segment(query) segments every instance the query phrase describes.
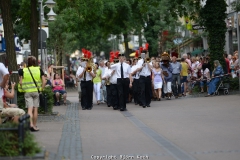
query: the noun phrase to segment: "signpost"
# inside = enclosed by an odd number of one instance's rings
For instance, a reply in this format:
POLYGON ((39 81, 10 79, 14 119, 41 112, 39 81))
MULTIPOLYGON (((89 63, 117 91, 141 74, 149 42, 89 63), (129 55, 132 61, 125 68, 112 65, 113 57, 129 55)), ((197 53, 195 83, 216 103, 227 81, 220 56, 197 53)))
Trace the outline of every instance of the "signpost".
POLYGON ((203 26, 197 25, 192 25, 192 30, 196 30, 207 29, 203 26))

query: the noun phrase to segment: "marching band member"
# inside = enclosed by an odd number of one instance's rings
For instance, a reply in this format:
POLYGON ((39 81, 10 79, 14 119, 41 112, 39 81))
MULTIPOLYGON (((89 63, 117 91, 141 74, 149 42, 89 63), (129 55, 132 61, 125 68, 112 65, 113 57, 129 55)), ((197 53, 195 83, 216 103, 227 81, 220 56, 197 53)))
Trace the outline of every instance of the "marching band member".
POLYGON ((105 69, 105 72, 103 76, 102 75, 102 80, 105 80, 106 89, 107 95, 107 106, 110 107, 111 105, 111 97, 110 84, 110 80, 109 80, 111 76, 112 72, 112 70, 110 68, 110 62, 106 62, 106 64, 104 64, 108 67, 105 69))
POLYGON ((87 63, 87 60, 90 61, 89 58, 92 57, 88 55, 88 59, 86 59, 81 67, 80 65, 76 73, 76 77, 78 77, 81 82, 81 92, 82 90, 81 98, 81 102, 82 110, 86 110, 84 109, 90 110, 92 109, 93 99, 93 84, 92 80, 95 76, 94 72, 93 71, 93 67, 90 67, 89 63, 87 63))
POLYGON ((141 102, 138 101, 140 101, 139 96, 140 91, 139 88, 140 87, 139 84, 139 66, 137 65, 138 59, 138 51, 136 51, 135 58, 133 60, 133 65, 131 69, 131 72, 133 80, 133 87, 132 85, 133 92, 133 96, 135 105, 137 105, 141 102))
POLYGON ((111 65, 111 69, 114 70, 115 70, 117 79, 117 85, 118 91, 119 105, 120 111, 122 111, 126 110, 126 101, 128 94, 129 86, 131 89, 132 85, 131 69, 130 66, 126 63, 124 61, 124 54, 118 54, 119 61, 120 62, 113 65, 111 65))
POLYGON ((151 67, 150 63, 143 59, 141 59, 137 62, 142 66, 139 69, 141 70, 139 74, 140 76, 139 80, 140 92, 140 98, 141 104, 143 108, 150 107, 151 99, 151 76, 150 78, 151 74, 152 65, 151 67))

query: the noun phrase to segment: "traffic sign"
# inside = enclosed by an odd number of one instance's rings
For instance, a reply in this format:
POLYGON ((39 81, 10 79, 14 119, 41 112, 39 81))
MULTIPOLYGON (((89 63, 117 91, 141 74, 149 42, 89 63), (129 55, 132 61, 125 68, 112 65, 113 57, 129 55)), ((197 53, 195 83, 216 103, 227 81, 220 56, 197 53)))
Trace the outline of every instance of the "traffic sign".
POLYGON ((196 30, 207 29, 203 26, 197 25, 192 25, 192 30, 196 30))

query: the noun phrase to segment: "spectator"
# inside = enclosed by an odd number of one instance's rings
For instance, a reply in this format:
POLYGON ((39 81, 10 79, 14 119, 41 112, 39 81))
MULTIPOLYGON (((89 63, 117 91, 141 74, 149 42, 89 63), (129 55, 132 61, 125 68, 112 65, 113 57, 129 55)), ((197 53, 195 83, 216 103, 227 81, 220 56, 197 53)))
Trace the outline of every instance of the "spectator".
POLYGON ((228 54, 226 53, 223 55, 225 60, 226 66, 225 65, 226 69, 225 67, 225 73, 230 73, 230 63, 228 59, 228 54))
POLYGON ((99 67, 98 63, 95 63, 95 68, 94 72, 96 72, 93 74, 97 75, 93 78, 94 89, 95 95, 97 102, 98 106, 100 103, 100 94, 101 94, 100 90, 104 84, 101 83, 102 79, 101 74, 102 76, 102 72, 99 68, 99 67))
POLYGON ((206 97, 213 95, 216 90, 216 86, 219 81, 220 81, 220 77, 218 77, 224 74, 224 73, 223 69, 218 60, 215 60, 214 63, 214 68, 211 82, 209 83, 208 94, 206 97))
POLYGON ((63 81, 60 77, 58 73, 57 72, 54 76, 54 79, 52 84, 53 88, 53 91, 56 97, 56 101, 55 104, 56 106, 60 106, 60 93, 63 97, 64 101, 64 105, 66 105, 66 101, 67 93, 64 88, 65 86, 64 82, 63 81))
POLYGON ((200 84, 201 89, 201 93, 204 93, 204 84, 208 85, 207 86, 207 90, 208 92, 208 88, 210 79, 210 70, 208 68, 208 64, 204 63, 203 63, 201 71, 202 74, 200 84))
POLYGON ((14 98, 14 91, 15 83, 11 83, 11 91, 9 91, 9 85, 7 84, 4 89, 4 94, 2 99, 3 99, 4 108, 4 112, 2 112, 2 115, 7 117, 15 123, 18 123, 19 117, 25 114, 25 111, 22 109, 17 108, 17 105, 15 104, 10 104, 7 100, 7 99, 11 99, 14 98))
POLYGON ((39 102, 39 92, 37 91, 41 91, 44 89, 45 85, 45 79, 43 71, 37 66, 37 62, 35 57, 33 56, 29 56, 28 59, 28 67, 19 70, 19 80, 20 88, 25 92, 24 95, 26 107, 28 108, 28 113, 30 116, 30 130, 33 131, 39 131, 39 129, 37 127, 37 123, 39 102))
POLYGON ((152 69, 152 82, 154 86, 155 95, 157 96, 157 100, 160 101, 161 101, 161 97, 162 95, 161 90, 162 92, 163 81, 165 84, 164 77, 162 71, 161 67, 160 69, 160 65, 159 63, 155 63, 155 68, 152 69))
POLYGON ((186 97, 187 85, 187 81, 188 71, 188 67, 189 67, 186 61, 185 62, 185 58, 181 58, 181 64, 182 68, 181 72, 180 76, 181 74, 181 83, 183 86, 183 93, 182 91, 184 97, 185 95, 186 97))
POLYGON ((182 68, 181 64, 178 62, 176 60, 177 57, 173 56, 172 58, 172 62, 171 64, 173 69, 172 74, 172 87, 173 93, 175 97, 176 98, 181 97, 181 81, 180 83, 181 78, 180 75, 182 68))
MULTIPOLYGON (((101 84, 102 83, 101 87, 102 85, 101 90, 101 96, 100 97, 101 103, 107 102, 107 98, 106 95, 107 97, 106 91, 105 80, 102 80, 101 84)), ((101 71, 101 78, 105 73, 106 67, 103 60, 99 61, 99 68, 101 71)))

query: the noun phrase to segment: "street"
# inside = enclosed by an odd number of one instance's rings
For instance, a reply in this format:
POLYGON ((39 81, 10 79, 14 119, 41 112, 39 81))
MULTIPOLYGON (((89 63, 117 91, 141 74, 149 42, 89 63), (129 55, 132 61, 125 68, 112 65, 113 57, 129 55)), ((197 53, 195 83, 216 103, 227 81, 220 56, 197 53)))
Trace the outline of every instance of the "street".
POLYGON ((62 106, 54 107, 54 111, 58 111, 61 116, 52 120, 47 120, 40 116, 38 125, 41 131, 34 133, 41 146, 47 150, 47 159, 67 159, 76 160, 80 159, 84 160, 97 159, 130 159, 171 160, 177 159, 182 160, 240 160, 240 122, 239 124, 240 116, 239 95, 218 96, 214 97, 185 98, 157 101, 153 101, 150 108, 143 108, 132 103, 127 105, 127 111, 122 112, 114 110, 104 104, 96 105, 95 100, 93 110, 82 110, 78 105, 77 92, 70 92, 67 99, 72 103, 67 106, 62 106))

